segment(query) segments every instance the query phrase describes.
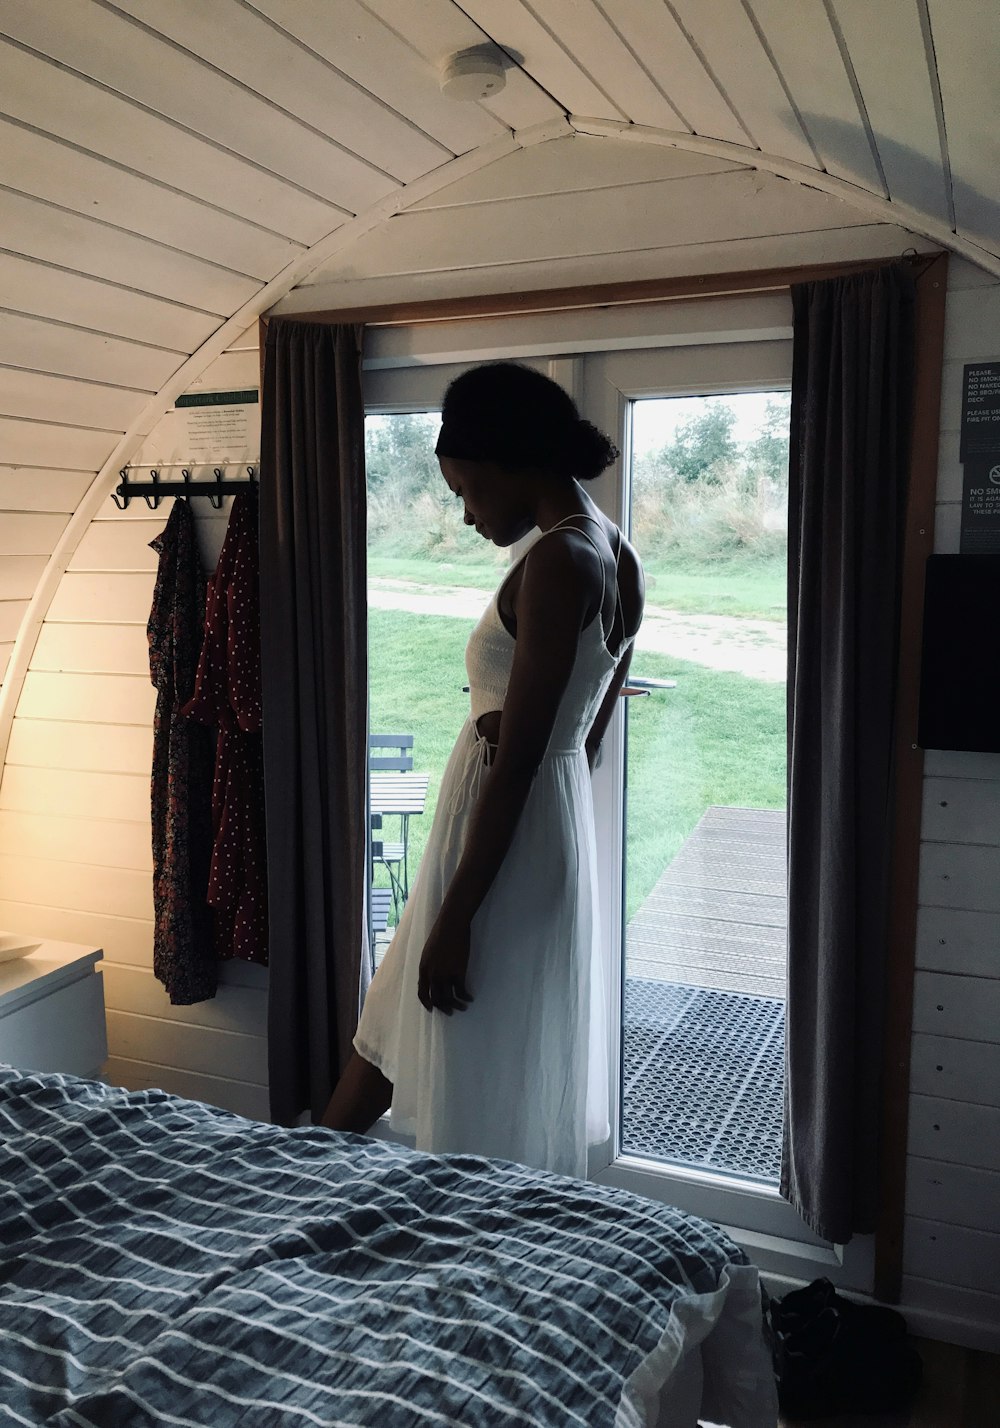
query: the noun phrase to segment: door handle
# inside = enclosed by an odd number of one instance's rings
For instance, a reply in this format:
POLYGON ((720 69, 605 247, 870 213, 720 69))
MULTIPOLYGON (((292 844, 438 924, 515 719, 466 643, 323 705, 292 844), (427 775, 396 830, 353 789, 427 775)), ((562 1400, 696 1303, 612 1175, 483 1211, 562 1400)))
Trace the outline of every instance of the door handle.
POLYGON ((620 697, 632 697, 642 695, 648 695, 654 692, 677 688, 677 680, 651 678, 636 676, 630 676, 627 683, 620 691, 620 697))

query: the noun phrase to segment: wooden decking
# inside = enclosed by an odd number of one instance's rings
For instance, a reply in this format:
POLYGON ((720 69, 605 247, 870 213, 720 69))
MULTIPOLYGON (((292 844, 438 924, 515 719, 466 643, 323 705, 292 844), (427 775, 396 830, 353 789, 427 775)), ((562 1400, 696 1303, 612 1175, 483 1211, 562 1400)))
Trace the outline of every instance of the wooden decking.
POLYGON ((706 812, 629 923, 626 932, 626 975, 784 999, 785 993, 786 941, 786 814, 782 811, 712 807, 706 812))

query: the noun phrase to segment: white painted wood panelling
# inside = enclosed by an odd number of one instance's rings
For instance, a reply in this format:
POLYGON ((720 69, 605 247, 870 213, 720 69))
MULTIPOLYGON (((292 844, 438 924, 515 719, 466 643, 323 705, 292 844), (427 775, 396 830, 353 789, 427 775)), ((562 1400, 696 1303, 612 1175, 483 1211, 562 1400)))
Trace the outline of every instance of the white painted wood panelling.
POLYGON ((0 340, 7 363, 37 371, 110 383, 138 393, 155 392, 180 365, 178 353, 139 343, 15 313, 1 312, 0 317, 0 340))
POLYGON ((878 10, 879 44, 871 43, 872 9, 867 0, 833 0, 830 10, 841 30, 859 86, 865 114, 877 137, 878 151, 890 196, 930 214, 947 227, 952 227, 949 184, 942 166, 942 148, 931 73, 928 66, 927 41, 921 25, 921 7, 915 3, 882 5, 878 10))
POLYGON ((134 171, 122 169, 65 142, 52 139, 16 124, 0 120, 0 138, 9 185, 21 192, 94 218, 123 231, 132 231, 213 262, 223 262, 232 269, 264 280, 299 254, 305 246, 246 221, 201 200, 191 198, 134 171))
MULTIPOLYGON (((903 1306, 923 1310, 935 1303, 956 1321, 949 1331, 964 1343, 991 1332, 993 1348, 1000 1319, 1000 1234, 1000 1026, 1000 754, 932 751, 926 752, 912 1037, 903 1306)), ((997 319, 1000 314, 1000 283, 970 265, 953 261, 949 264, 935 541, 936 550, 952 554, 959 549, 961 470, 957 457, 963 363, 980 357, 1000 359, 997 319)))
MULTIPOLYGON (((453 4, 451 0, 421 0, 420 6, 400 5, 398 0, 365 0, 365 7, 424 58, 435 75, 441 61, 457 51, 479 45, 492 39, 503 45, 501 35, 489 36, 471 20, 463 7, 453 4)), ((516 65, 508 70, 506 88, 480 106, 514 130, 558 117, 563 111, 564 101, 553 98, 523 69, 516 65)))
POLYGON ((739 0, 675 0, 671 7, 751 139, 751 146, 809 165, 817 165, 816 152, 766 48, 762 45, 748 13, 739 0))
POLYGON ((779 73, 789 92, 796 97, 798 116, 825 170, 888 197, 869 129, 860 119, 857 90, 824 0, 797 0, 793 6, 782 0, 752 0, 747 9, 759 25, 779 73))
MULTIPOLYGON (((8 464, 29 466, 41 464, 73 470, 97 469, 113 450, 117 437, 115 433, 88 430, 81 427, 63 426, 0 416, 0 448, 8 464)), ((0 317, 0 330, 5 326, 0 317)))
POLYGON ((153 868, 148 822, 130 822, 109 818, 67 817, 23 813, 0 808, 0 856, 33 858, 122 868, 149 873, 153 868))
POLYGON ((27 607, 27 601, 21 600, 1 600, 0 605, 0 640, 11 644, 16 637, 23 615, 27 607))
POLYGON ((45 421, 57 413, 67 425, 103 429, 117 436, 126 430, 145 405, 146 393, 119 385, 112 386, 90 381, 74 380, 35 371, 4 369, 0 372, 0 411, 3 415, 45 421))
POLYGON ((91 217, 0 188, 0 227, 8 250, 96 278, 105 279, 147 294, 186 304, 195 309, 221 315, 237 310, 261 285, 259 281, 228 269, 221 261, 211 262, 179 251, 157 241, 129 233, 91 217))
POLYGON ((464 0, 462 8, 506 49, 523 56, 526 70, 549 92, 555 94, 573 114, 627 118, 639 123, 677 130, 687 127, 632 49, 626 45, 601 8, 586 0, 536 0, 530 5, 521 0, 464 0))
MULTIPOLYGON (((9 556, 0 562, 0 602, 29 600, 45 565, 45 560, 41 557, 9 556)), ((3 424, 0 422, 0 443, 3 439, 3 424)))
POLYGON ((0 511, 48 511, 73 513, 93 479, 92 472, 40 468, 29 465, 14 465, 2 464, 0 468, 0 511))
POLYGON ((81 864, 49 858, 39 859, 6 855, 0 861, 0 899, 25 901, 41 907, 52 906, 132 918, 152 920, 151 878, 148 873, 125 868, 111 868, 94 864, 81 864))
POLYGON ((49 618, 57 621, 106 623, 128 621, 146 625, 155 582, 154 574, 126 574, 122 573, 94 574, 68 572, 63 578, 50 608, 49 618))
POLYGON ((1000 224, 1000 198, 997 187, 997 175, 1000 170, 1000 143, 996 125, 984 121, 984 103, 992 104, 1000 71, 1000 10, 994 5, 977 5, 958 7, 963 18, 968 17, 970 24, 956 24, 956 10, 944 0, 928 0, 927 7, 933 39, 935 62, 939 78, 956 223, 961 231, 989 246, 1000 224))
POLYGON ((22 716, 14 720, 5 767, 68 769, 87 772, 149 775, 152 757, 152 729, 145 724, 130 725, 107 722, 90 724, 54 718, 46 720, 22 716))
POLYGON ((453 153, 384 101, 376 97, 280 29, 267 23, 255 10, 234 0, 217 0, 208 8, 196 0, 175 0, 167 7, 154 0, 116 0, 116 6, 216 68, 220 25, 226 34, 225 69, 241 86, 273 105, 281 122, 287 114, 302 122, 308 133, 324 135, 342 149, 345 135, 352 135, 350 149, 370 165, 401 182, 410 181, 451 158, 453 153))
POLYGON ((50 621, 44 625, 32 656, 30 669, 54 672, 126 674, 149 677, 149 646, 143 626, 106 624, 101 625, 63 624, 50 621))
POLYGON ((327 64, 398 113, 406 115, 409 123, 457 155, 502 136, 507 126, 482 105, 467 102, 458 104, 442 95, 435 70, 422 59, 416 50, 373 14, 353 0, 329 0, 304 4, 299 0, 252 0, 253 8, 325 60, 327 64))
POLYGON ((67 517, 62 514, 42 514, 16 513, 5 511, 0 520, 0 556, 21 555, 46 555, 50 552, 66 525, 67 517))
POLYGON ((670 7, 657 0, 602 0, 602 8, 633 53, 640 57, 646 68, 678 114, 681 126, 701 135, 736 144, 753 144, 751 139, 670 7))
POLYGON ((50 63, 44 57, 0 41, 0 65, 4 73, 3 110, 14 119, 100 155, 123 170, 140 173, 165 187, 204 200, 223 213, 234 215, 307 245, 315 242, 336 226, 345 214, 336 204, 323 200, 221 146, 209 144, 196 133, 151 110, 139 99, 132 101, 92 81, 75 70, 50 63))
POLYGON ((108 1038, 112 1056, 181 1068, 199 1075, 211 1076, 263 1086, 267 1085, 267 1044, 263 1037, 198 1025, 168 1017, 158 1018, 110 1009, 107 1013, 108 1038))
POLYGON ((186 1073, 171 1065, 159 1065, 145 1061, 134 1061, 112 1056, 106 1064, 104 1075, 109 1082, 136 1091, 158 1088, 185 1099, 205 1101, 251 1119, 266 1121, 270 1120, 267 1091, 264 1087, 202 1073, 186 1073))
POLYGON ((26 766, 8 765, 0 790, 0 808, 52 816, 89 816, 98 808, 103 816, 141 823, 149 819, 149 775, 113 774, 55 767, 42 769, 26 766))

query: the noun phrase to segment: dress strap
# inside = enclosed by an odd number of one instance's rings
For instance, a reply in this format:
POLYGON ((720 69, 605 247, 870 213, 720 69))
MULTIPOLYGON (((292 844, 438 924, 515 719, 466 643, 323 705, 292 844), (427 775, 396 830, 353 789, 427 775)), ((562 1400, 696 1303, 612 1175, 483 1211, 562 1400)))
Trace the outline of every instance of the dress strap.
MULTIPOLYGON (((540 535, 549 535, 558 530, 574 530, 591 544, 600 556, 600 604, 597 608, 597 615, 600 619, 601 636, 606 644, 608 635, 604 633, 604 597, 607 593, 607 575, 604 571, 604 552, 589 531, 580 530, 580 526, 571 526, 570 521, 593 521, 594 525, 604 530, 603 524, 594 516, 587 516, 586 511, 580 511, 579 516, 565 516, 540 535)), ((619 547, 614 555, 614 613, 611 617, 611 630, 613 630, 621 602, 621 594, 619 588, 619 556, 621 552, 621 531, 619 531, 619 547)))

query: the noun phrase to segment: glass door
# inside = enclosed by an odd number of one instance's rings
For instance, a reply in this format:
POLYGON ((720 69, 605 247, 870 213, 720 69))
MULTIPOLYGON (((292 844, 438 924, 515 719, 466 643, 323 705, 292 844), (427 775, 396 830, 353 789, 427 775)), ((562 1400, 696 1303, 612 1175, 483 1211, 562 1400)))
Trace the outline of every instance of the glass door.
POLYGON ((589 417, 616 435, 623 454, 608 512, 623 522, 644 562, 648 597, 620 717, 594 788, 604 844, 602 892, 614 1003, 612 1097, 617 1113, 611 1142, 591 1168, 595 1174, 733 1226, 820 1245, 778 1194, 783 1087, 785 960, 785 723, 787 478, 790 343, 778 341, 595 355, 583 358, 582 393, 589 417))

